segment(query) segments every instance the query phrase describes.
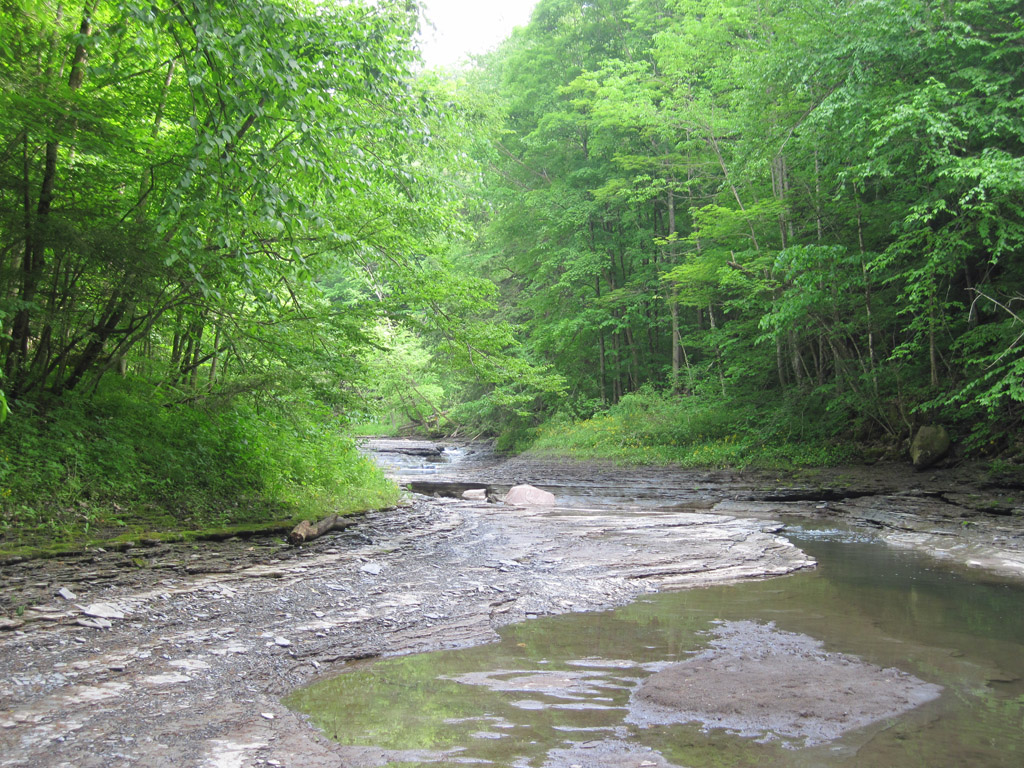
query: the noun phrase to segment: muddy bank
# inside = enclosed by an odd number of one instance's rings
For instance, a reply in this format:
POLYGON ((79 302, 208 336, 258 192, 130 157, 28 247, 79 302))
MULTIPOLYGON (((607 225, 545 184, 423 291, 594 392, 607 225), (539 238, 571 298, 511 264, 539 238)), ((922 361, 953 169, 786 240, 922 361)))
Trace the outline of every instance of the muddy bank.
MULTIPOLYGON (((446 464, 442 452, 426 450, 415 456, 417 481, 429 493, 456 494, 466 485, 496 490, 526 481, 553 491, 567 507, 545 511, 511 509, 500 505, 418 496, 401 509, 371 513, 349 530, 295 551, 276 539, 140 548, 123 553, 96 552, 77 559, 8 564, 0 568, 0 593, 7 629, 0 634, 0 766, 338 766, 353 765, 352 759, 281 705, 279 696, 321 675, 342 670, 346 661, 489 642, 501 625, 538 616, 619 606, 649 591, 780 575, 813 566, 812 561, 778 534, 781 518, 833 516, 882 531, 894 541, 950 551, 960 561, 1011 569, 1024 561, 1019 492, 933 474, 816 478, 615 468, 520 458, 505 463, 482 451, 459 465, 446 464)), ((666 765, 659 759, 611 742, 552 754, 549 765, 666 765), (584 759, 579 749, 598 750, 601 762, 584 759)), ((396 756, 379 753, 365 764, 383 765, 396 756)))

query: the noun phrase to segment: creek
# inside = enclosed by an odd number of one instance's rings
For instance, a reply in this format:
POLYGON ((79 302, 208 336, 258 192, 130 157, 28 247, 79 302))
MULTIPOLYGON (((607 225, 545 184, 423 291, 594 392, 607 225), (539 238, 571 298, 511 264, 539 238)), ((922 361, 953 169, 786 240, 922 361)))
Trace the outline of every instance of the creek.
MULTIPOLYGON (((336 741, 365 749, 352 753, 352 764, 405 766, 465 764, 555 768, 577 766, 880 766, 1020 766, 1024 761, 1024 587, 885 545, 870 533, 830 521, 801 519, 788 523, 784 535, 818 562, 818 568, 779 578, 648 595, 615 610, 538 618, 502 628, 499 643, 353 664, 343 674, 297 691, 286 701, 336 741), (790 681, 778 666, 812 657, 834 666, 870 665, 888 685, 901 675, 934 692, 897 711, 876 713, 868 722, 833 734, 796 728, 772 719, 773 686, 816 686, 821 705, 842 692, 827 690, 833 679, 790 681), (768 656, 768 669, 726 677, 735 706, 713 708, 703 699, 687 708, 681 723, 646 717, 637 696, 646 681, 672 664, 699 661, 730 627, 746 633, 747 643, 736 657, 759 655, 758 643, 807 642, 795 656, 768 656)), ((619 514, 631 502, 629 487, 602 492, 603 507, 619 514)), ((433 474, 431 462, 413 461, 396 473, 433 474)), ((813 711, 798 714, 813 721, 813 711)))

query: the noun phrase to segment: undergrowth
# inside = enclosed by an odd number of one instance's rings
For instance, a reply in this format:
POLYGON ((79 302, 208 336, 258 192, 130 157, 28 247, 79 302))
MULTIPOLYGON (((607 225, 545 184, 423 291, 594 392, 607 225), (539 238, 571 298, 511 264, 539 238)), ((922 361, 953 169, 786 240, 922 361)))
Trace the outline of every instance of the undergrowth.
POLYGON ((587 419, 579 420, 557 417, 535 430, 528 451, 536 454, 566 456, 579 459, 611 460, 622 464, 672 464, 690 468, 754 467, 765 468, 785 468, 803 466, 831 466, 855 460, 858 452, 851 444, 834 441, 822 420, 787 410, 784 404, 754 406, 693 397, 676 397, 649 388, 626 396, 616 405, 587 419))
POLYGON ((35 547, 51 549, 139 535, 229 529, 248 530, 337 513, 346 513, 393 504, 399 491, 356 447, 327 409, 311 406, 258 410, 242 401, 210 408, 160 403, 142 396, 126 381, 89 396, 66 397, 51 406, 21 407, 0 428, 0 553, 35 547))

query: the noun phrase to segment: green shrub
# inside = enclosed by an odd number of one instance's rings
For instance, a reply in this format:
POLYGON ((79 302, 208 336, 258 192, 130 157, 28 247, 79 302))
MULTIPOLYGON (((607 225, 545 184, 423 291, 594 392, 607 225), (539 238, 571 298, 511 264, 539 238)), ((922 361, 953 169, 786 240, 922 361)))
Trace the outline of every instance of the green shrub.
POLYGON ((159 402, 127 381, 116 381, 91 396, 66 396, 48 408, 22 406, 0 429, 0 548, 6 549, 45 537, 69 541, 145 530, 167 531, 256 524, 390 505, 397 499, 397 490, 342 431, 343 426, 326 408, 309 405, 260 410, 240 401, 206 407, 159 402))
POLYGON ((687 467, 778 467, 831 465, 854 459, 854 450, 841 447, 831 440, 821 418, 813 419, 787 409, 787 403, 766 403, 761 407, 707 397, 679 397, 650 388, 643 388, 637 392, 624 396, 618 404, 579 422, 557 417, 539 429, 530 450, 542 454, 565 455, 581 459, 604 459, 633 464, 675 464, 687 467))

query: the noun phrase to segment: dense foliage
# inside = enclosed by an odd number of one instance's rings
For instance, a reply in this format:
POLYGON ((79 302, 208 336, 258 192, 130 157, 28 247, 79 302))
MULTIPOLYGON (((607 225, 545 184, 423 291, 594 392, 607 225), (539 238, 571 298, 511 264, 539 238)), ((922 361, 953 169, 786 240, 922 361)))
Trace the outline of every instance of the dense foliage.
POLYGON ((5 0, 0 7, 0 518, 4 530, 82 528, 153 509, 174 525, 235 522, 383 503, 393 494, 342 435, 352 424, 505 433, 505 446, 533 438, 547 421, 541 444, 689 464, 836 460, 851 440, 901 442, 921 423, 943 421, 969 451, 1019 453, 1024 399, 1024 20, 1010 0, 801 0, 540 0, 530 23, 474 67, 458 72, 424 72, 417 62, 415 0, 170 0, 144 6, 122 0, 5 0))
POLYGON ((979 2, 816 0, 795 3, 772 0, 540 0, 530 23, 485 61, 475 80, 504 116, 484 194, 495 207, 480 227, 474 262, 501 287, 505 316, 521 326, 530 355, 551 363, 567 382, 566 414, 587 417, 652 384, 643 401, 664 400, 685 415, 697 406, 736 413, 735 432, 777 425, 780 434, 900 442, 920 423, 943 421, 972 449, 1021 451, 1019 428, 1024 411, 1024 46, 1024 21, 1018 4, 1005 0, 979 2))
MULTIPOLYGON (((282 504, 287 518, 302 499, 321 498, 321 510, 352 506, 357 491, 341 481, 364 470, 350 447, 339 446, 335 430, 375 405, 373 377, 391 329, 428 338, 436 355, 493 383, 502 380, 504 351, 513 341, 507 326, 472 321, 494 290, 487 282, 456 273, 446 259, 447 243, 463 229, 456 181, 470 171, 458 127, 462 117, 442 80, 414 76, 418 8, 414 2, 174 1, 150 4, 97 0, 76 5, 47 0, 0 2, 0 419, 5 457, 0 464, 0 510, 9 529, 28 517, 53 518, 43 500, 61 494, 83 504, 176 505, 183 495, 207 514, 242 496, 282 504), (158 437, 179 445, 191 434, 196 445, 159 448, 158 437), (295 472, 280 456, 295 455, 295 472)), ((362 503, 378 503, 376 489, 362 503)))

